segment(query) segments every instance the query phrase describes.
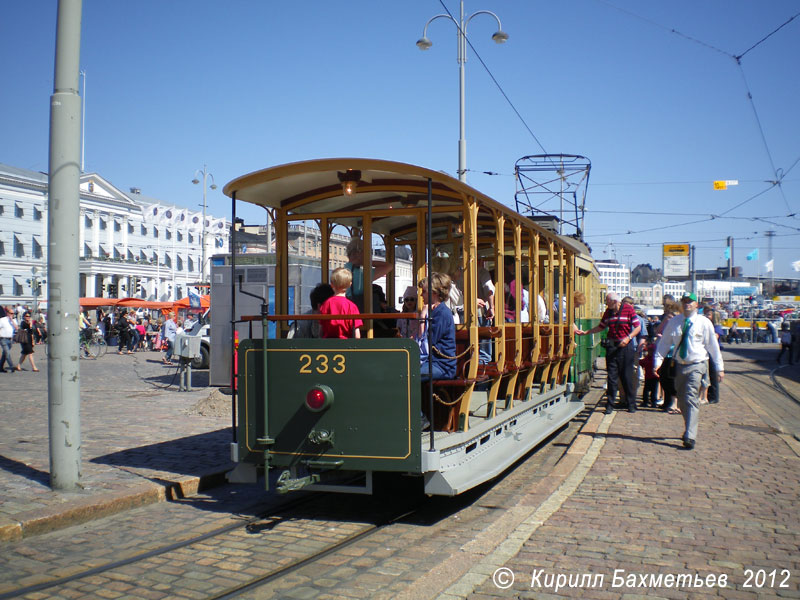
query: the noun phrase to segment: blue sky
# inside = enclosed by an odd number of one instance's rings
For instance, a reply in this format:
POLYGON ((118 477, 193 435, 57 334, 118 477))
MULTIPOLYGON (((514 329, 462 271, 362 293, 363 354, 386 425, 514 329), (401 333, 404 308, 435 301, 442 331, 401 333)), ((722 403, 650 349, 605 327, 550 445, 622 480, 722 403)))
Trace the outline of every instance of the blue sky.
MULTIPOLYGON (((800 259, 800 218, 787 216, 800 211, 800 80, 796 73, 800 49, 800 16, 758 43, 800 11, 796 0, 688 0, 637 2, 630 0, 575 0, 568 2, 465 0, 466 14, 485 9, 497 13, 511 39, 502 46, 490 41, 497 24, 487 15, 476 16, 467 30, 471 42, 540 143, 526 129, 470 49, 466 72, 466 127, 468 183, 510 206, 514 204, 514 162, 523 156, 545 152, 586 155, 593 163, 587 196, 586 237, 598 258, 613 254, 623 262, 660 264, 661 243, 694 242, 698 269, 723 265, 725 237, 734 236, 736 261, 748 275, 763 274, 768 255, 765 231, 774 230, 775 276, 797 276, 790 263, 800 259), (714 192, 713 180, 738 180, 740 185, 714 192), (760 248, 760 261, 744 260, 754 248, 760 248), (769 184, 784 174, 780 188, 769 184)), ((84 0, 81 64, 86 73, 86 171, 96 171, 123 190, 136 186, 146 195, 195 209, 202 200, 201 187, 190 184, 196 170, 206 165, 220 188, 209 193, 209 212, 230 216, 230 201, 221 194, 222 184, 244 173, 291 161, 334 156, 362 156, 404 161, 455 174, 457 169, 458 87, 455 26, 440 18, 427 30, 434 47, 422 53, 415 45, 428 18, 445 11, 438 0, 308 2, 142 0, 135 2, 84 0)), ((0 97, 0 163, 47 171, 49 108, 52 86, 57 1, 50 0, 2 3, 0 40, 4 89, 0 97)), ((240 205, 247 222, 264 222, 261 210, 240 205)), ((456 0, 443 0, 453 15, 459 11, 456 0)))

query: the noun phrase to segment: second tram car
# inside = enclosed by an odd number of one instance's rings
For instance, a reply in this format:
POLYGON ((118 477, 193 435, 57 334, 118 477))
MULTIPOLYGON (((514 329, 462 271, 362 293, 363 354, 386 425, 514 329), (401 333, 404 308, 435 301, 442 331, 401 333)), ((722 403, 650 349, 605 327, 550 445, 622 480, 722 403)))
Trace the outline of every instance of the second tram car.
MULTIPOLYGON (((426 494, 456 495, 494 477, 585 408, 576 391, 591 371, 597 348, 587 338, 584 346, 576 344, 573 326, 588 328, 599 316, 597 275, 588 250, 580 241, 559 236, 447 174, 403 163, 374 159, 336 158, 285 164, 238 177, 223 188, 234 204, 240 200, 265 207, 276 236, 274 305, 243 319, 263 325, 237 344, 237 362, 232 371, 238 393, 233 459, 238 462, 233 479, 253 476, 257 467, 279 469, 278 490, 332 489, 370 493, 375 472, 399 472, 422 477, 426 494), (321 281, 328 282, 332 235, 344 233, 361 241, 363 266, 352 270, 362 290, 373 288, 373 245, 382 246, 387 264, 393 266, 398 248, 411 249, 413 285, 433 271, 447 272, 463 296, 463 306, 455 306, 457 371, 455 378, 422 383, 418 341, 398 336, 392 326, 399 319, 418 319, 418 313, 383 312, 369 292, 361 301, 362 339, 303 339, 289 335, 291 321, 321 318, 317 315, 298 315, 290 301, 287 251, 288 229, 292 223, 312 221, 320 231, 321 281), (588 301, 576 311, 574 291, 582 291, 588 301)), ((398 298, 397 282, 390 272, 383 290, 387 298, 398 298)), ((236 273, 236 254, 231 257, 231 272, 236 273)))

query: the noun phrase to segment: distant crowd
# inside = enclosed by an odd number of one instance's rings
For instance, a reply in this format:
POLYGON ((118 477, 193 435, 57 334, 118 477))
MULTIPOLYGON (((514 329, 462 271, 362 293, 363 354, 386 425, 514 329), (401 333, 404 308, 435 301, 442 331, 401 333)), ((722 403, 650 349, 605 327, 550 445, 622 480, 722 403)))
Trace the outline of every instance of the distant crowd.
MULTIPOLYGON (((158 319, 143 310, 123 309, 107 312, 100 308, 95 311, 94 319, 90 317, 90 312, 82 307, 79 320, 80 330, 81 353, 88 356, 88 345, 95 336, 101 338, 107 346, 116 345, 118 354, 132 354, 138 351, 158 351, 162 353, 161 361, 166 365, 172 365, 174 344, 176 335, 193 330, 198 324, 197 318, 190 314, 185 320, 177 319, 173 311, 158 319)), ((48 331, 45 315, 40 314, 34 319, 30 307, 19 304, 14 306, 0 307, 0 348, 2 352, 0 359, 0 373, 25 371, 28 364, 32 372, 39 372, 34 359, 36 347, 46 344, 48 340, 48 331), (12 355, 14 344, 19 344, 20 351, 16 364, 12 355)))

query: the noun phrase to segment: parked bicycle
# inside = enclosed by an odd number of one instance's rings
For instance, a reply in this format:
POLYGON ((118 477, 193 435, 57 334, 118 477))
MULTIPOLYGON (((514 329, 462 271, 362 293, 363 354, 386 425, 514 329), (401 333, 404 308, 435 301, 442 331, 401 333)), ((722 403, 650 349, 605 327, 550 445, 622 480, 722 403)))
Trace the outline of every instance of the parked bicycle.
POLYGON ((101 331, 95 330, 90 337, 87 338, 81 337, 79 352, 80 358, 87 358, 96 359, 107 353, 107 344, 101 331))

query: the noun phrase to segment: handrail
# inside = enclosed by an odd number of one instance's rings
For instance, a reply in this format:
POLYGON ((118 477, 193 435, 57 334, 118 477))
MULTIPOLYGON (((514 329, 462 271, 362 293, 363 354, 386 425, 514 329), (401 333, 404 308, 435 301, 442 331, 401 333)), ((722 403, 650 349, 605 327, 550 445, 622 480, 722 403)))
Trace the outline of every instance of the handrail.
POLYGON ((406 319, 421 319, 417 313, 361 313, 352 315, 332 314, 311 314, 289 315, 267 315, 263 317, 260 315, 245 315, 241 316, 241 321, 257 321, 264 318, 270 321, 276 321, 327 320, 352 320, 359 319, 364 320, 368 319, 381 320, 406 319))

